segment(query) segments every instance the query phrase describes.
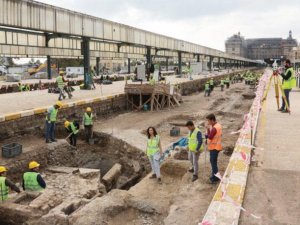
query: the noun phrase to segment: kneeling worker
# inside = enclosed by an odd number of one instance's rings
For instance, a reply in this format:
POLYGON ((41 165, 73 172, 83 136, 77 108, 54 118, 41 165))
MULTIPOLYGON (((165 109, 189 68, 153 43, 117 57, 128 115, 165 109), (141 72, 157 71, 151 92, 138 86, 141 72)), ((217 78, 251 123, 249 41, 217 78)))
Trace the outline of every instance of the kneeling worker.
POLYGON ((20 193, 20 189, 11 181, 7 178, 6 179, 6 174, 7 170, 4 166, 0 166, 0 203, 6 200, 8 200, 9 191, 9 187, 10 188, 18 193, 20 193))
POLYGON ((65 121, 64 125, 66 129, 66 130, 69 134, 69 136, 70 144, 75 147, 76 147, 77 139, 77 135, 79 131, 79 124, 75 121, 73 122, 65 121))
POLYGON ((29 171, 24 173, 23 178, 23 189, 27 191, 42 191, 46 188, 46 184, 44 180, 40 174, 38 173, 40 165, 40 164, 35 161, 33 161, 29 163, 29 171))
POLYGON ((86 142, 89 142, 89 138, 90 140, 93 136, 93 118, 92 109, 89 107, 88 107, 85 112, 83 118, 83 123, 85 132, 85 136, 86 142))
POLYGON ((192 182, 196 181, 198 178, 198 168, 199 170, 198 162, 199 158, 202 148, 201 149, 202 143, 202 134, 199 129, 195 127, 193 122, 192 121, 188 121, 185 126, 189 129, 188 142, 189 159, 191 162, 193 167, 188 171, 194 174, 193 175, 192 182))

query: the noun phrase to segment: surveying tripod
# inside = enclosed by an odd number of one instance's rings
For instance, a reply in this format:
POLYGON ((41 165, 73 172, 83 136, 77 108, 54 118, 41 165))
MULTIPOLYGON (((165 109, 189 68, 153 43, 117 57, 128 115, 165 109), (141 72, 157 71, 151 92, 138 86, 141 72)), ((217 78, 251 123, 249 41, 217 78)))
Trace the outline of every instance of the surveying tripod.
POLYGON ((286 110, 290 113, 291 113, 290 108, 285 95, 282 85, 282 81, 280 80, 278 70, 273 70, 273 72, 272 76, 271 76, 268 84, 266 89, 265 90, 263 97, 262 102, 266 101, 267 97, 267 95, 269 91, 272 81, 272 79, 274 84, 275 90, 275 96, 277 104, 277 105, 278 111, 280 107, 280 103, 279 96, 281 91, 281 93, 282 97, 285 104, 286 110))

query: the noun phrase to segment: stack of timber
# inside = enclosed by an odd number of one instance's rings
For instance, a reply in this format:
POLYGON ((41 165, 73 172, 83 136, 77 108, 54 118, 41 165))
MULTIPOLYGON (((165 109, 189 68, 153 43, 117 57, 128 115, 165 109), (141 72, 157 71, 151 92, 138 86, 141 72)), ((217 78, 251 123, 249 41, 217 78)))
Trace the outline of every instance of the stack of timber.
POLYGON ((153 85, 147 84, 126 84, 125 89, 126 98, 127 102, 127 109, 137 110, 141 110, 150 106, 151 111, 157 111, 162 109, 166 107, 170 108, 171 107, 180 106, 181 96, 176 87, 172 87, 167 84, 160 84, 158 83, 153 85))

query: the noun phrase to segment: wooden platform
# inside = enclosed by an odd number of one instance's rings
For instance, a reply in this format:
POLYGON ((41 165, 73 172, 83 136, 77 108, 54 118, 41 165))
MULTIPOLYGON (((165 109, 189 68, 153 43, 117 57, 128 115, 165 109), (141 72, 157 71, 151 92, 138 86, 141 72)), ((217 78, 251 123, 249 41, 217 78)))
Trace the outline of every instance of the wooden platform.
POLYGON ((153 85, 147 84, 126 84, 125 88, 125 92, 127 101, 127 109, 138 110, 142 110, 144 107, 144 105, 150 106, 151 111, 157 110, 157 111, 166 107, 170 108, 171 107, 179 106, 180 96, 181 96, 178 91, 176 87, 172 87, 166 84, 157 84, 153 85))

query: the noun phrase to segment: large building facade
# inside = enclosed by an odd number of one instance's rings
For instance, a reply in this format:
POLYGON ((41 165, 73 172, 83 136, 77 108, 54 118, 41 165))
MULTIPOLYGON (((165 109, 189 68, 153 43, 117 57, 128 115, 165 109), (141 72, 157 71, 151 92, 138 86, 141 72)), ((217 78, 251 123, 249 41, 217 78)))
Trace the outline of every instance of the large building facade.
POLYGON ((293 48, 298 46, 297 40, 292 37, 292 31, 290 31, 287 39, 277 38, 266 38, 246 39, 239 34, 239 33, 227 39, 225 43, 226 52, 232 54, 238 55, 244 57, 257 60, 279 59, 286 58, 292 50, 293 48))

